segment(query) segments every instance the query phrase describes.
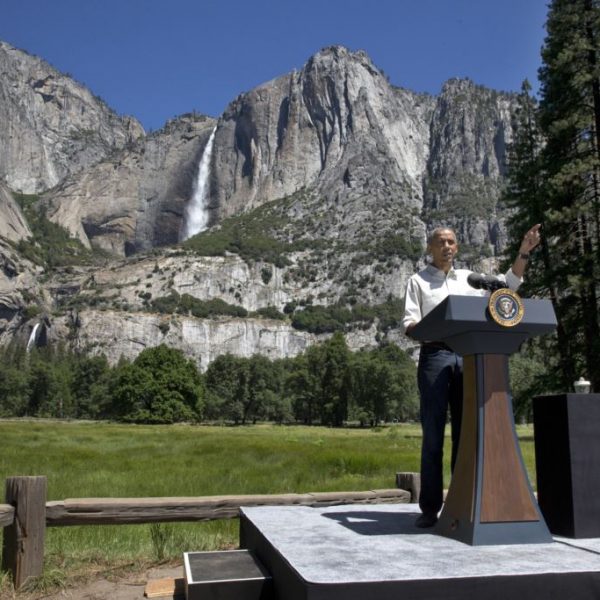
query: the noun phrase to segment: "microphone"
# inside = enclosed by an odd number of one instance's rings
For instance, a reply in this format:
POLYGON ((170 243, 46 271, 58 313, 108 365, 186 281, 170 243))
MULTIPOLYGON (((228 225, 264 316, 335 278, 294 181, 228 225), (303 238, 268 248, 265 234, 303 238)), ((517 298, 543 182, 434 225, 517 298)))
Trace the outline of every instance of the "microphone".
POLYGON ((467 281, 470 286, 476 289, 481 289, 493 292, 499 289, 508 287, 505 282, 496 277, 483 274, 472 273, 467 277, 467 281))

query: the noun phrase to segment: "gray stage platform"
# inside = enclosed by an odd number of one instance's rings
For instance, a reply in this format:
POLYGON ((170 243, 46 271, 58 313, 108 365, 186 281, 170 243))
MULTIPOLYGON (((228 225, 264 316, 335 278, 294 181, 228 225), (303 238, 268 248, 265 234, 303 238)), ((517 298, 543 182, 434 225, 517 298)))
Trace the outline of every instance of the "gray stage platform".
POLYGON ((429 533, 413 526, 419 511, 416 504, 358 505, 321 508, 297 507, 273 507, 243 508, 241 518, 241 546, 253 550, 272 575, 277 599, 283 600, 375 599, 384 600, 395 598, 410 599, 505 599, 509 598, 579 600, 600 598, 600 539, 573 540, 559 537, 549 544, 474 547, 429 533))

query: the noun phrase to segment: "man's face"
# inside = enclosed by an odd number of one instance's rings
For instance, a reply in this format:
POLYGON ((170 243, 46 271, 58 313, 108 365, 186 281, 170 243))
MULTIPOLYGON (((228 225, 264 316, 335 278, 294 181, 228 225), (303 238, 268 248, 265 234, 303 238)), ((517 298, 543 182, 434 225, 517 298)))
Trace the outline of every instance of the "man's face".
POLYGON ((455 235, 453 231, 444 229, 439 231, 434 237, 428 248, 429 252, 432 256, 434 266, 447 273, 451 267, 455 256, 458 251, 458 246, 455 235))

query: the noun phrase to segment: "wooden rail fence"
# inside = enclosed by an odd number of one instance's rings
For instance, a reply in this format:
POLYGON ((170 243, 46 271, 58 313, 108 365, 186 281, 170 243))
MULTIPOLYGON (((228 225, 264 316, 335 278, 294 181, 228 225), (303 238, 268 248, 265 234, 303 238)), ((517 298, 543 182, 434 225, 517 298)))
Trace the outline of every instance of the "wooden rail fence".
POLYGON ((11 572, 15 589, 19 589, 28 578, 41 576, 43 568, 45 529, 50 526, 117 524, 143 524, 148 523, 197 521, 236 518, 241 506, 303 506, 318 507, 348 504, 401 503, 416 502, 419 488, 419 473, 398 473, 396 477, 398 488, 378 490, 346 492, 322 492, 298 494, 209 496, 199 497, 115 498, 85 498, 46 502, 47 484, 46 477, 11 477, 6 480, 6 504, 0 504, 0 527, 4 528, 2 555, 2 569, 11 572))

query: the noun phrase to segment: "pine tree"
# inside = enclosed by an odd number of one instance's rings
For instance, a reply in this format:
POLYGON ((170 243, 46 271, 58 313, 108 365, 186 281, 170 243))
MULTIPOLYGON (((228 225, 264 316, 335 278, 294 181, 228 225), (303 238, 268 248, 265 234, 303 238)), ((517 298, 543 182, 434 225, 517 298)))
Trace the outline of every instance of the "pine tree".
POLYGON ((513 240, 520 240, 522 229, 536 222, 543 223, 543 243, 527 274, 529 292, 550 295, 559 323, 557 334, 562 389, 569 388, 575 377, 584 374, 591 380, 594 389, 600 390, 600 371, 597 367, 600 344, 598 289, 600 282, 600 75, 598 61, 600 46, 600 3, 596 0, 552 0, 547 21, 547 35, 542 52, 543 65, 539 73, 541 86, 539 106, 536 110, 526 86, 520 98, 522 110, 517 123, 517 132, 510 157, 507 203, 515 207, 513 240))
POLYGON ((597 59, 600 48, 600 3, 596 0, 554 0, 550 6, 547 24, 548 33, 542 52, 543 66, 540 71, 541 93, 539 120, 546 142, 542 152, 542 160, 547 183, 548 223, 546 235, 552 242, 553 283, 557 286, 556 313, 569 340, 560 340, 563 357, 567 351, 570 359, 561 362, 573 366, 565 374, 570 383, 575 375, 583 371, 591 379, 594 389, 600 390, 600 371, 597 367, 600 348, 599 306, 597 292, 600 281, 600 250, 599 243, 600 213, 600 76, 597 59))
MULTIPOLYGON (((556 311, 560 312, 559 291, 555 281, 555 261, 547 232, 549 231, 547 193, 547 178, 545 177, 543 159, 544 137, 540 127, 537 101, 531 96, 531 86, 526 79, 522 85, 516 112, 515 135, 508 151, 508 173, 507 182, 502 201, 512 212, 508 220, 508 225, 511 236, 504 269, 508 268, 519 248, 524 234, 533 223, 541 223, 543 234, 539 250, 531 256, 526 278, 521 291, 526 296, 550 296, 556 311)), ((563 389, 566 381, 572 381, 573 367, 570 350, 570 338, 559 320, 556 339, 537 340, 534 344, 543 346, 542 352, 554 357, 558 356, 560 367, 558 371, 550 370, 544 384, 546 391, 563 389)))

